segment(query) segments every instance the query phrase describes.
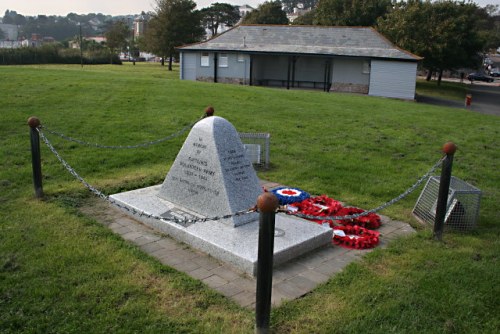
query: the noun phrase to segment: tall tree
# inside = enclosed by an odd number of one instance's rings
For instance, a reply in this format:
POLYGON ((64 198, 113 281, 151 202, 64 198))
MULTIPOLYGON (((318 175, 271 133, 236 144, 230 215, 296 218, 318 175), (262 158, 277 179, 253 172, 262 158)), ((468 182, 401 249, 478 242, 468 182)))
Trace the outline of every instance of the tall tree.
POLYGON ((204 8, 199 11, 202 16, 202 23, 205 28, 210 30, 212 36, 216 35, 220 26, 223 25, 231 27, 238 22, 240 18, 240 14, 238 8, 232 5, 225 3, 213 3, 210 7, 204 8))
POLYGON ((476 12, 477 17, 478 33, 481 39, 485 44, 485 51, 498 48, 500 45, 500 5, 487 5, 483 8, 478 8, 476 12))
POLYGON ((338 26, 374 26, 376 23, 378 18, 386 14, 392 5, 391 0, 366 0, 362 1, 356 0, 319 0, 315 14, 315 18, 314 23, 319 25, 338 26))
POLYGON ((107 47, 110 49, 110 61, 112 64, 112 56, 118 51, 122 51, 126 47, 127 43, 127 39, 129 35, 129 29, 124 21, 118 21, 111 23, 105 34, 107 47))
POLYGON ((483 50, 484 42, 479 37, 477 23, 477 5, 470 3, 447 1, 434 2, 417 0, 411 0, 398 3, 390 14, 379 20, 379 30, 398 46, 424 57, 423 64, 425 68, 429 70, 429 74, 439 72, 439 83, 443 71, 456 69, 462 67, 474 66, 477 61, 478 53, 483 50))
POLYGON ((196 3, 191 0, 157 0, 157 7, 150 20, 144 39, 144 44, 147 50, 157 55, 162 57, 162 65, 164 65, 164 58, 169 57, 169 65, 168 69, 172 71, 172 61, 175 54, 175 48, 184 44, 193 43, 199 41, 206 34, 201 24, 201 16, 199 11, 195 11, 196 3))
POLYGON ((288 24, 289 22, 285 12, 283 11, 281 3, 278 1, 267 1, 262 4, 258 6, 258 8, 247 14, 241 23, 248 24, 288 24))

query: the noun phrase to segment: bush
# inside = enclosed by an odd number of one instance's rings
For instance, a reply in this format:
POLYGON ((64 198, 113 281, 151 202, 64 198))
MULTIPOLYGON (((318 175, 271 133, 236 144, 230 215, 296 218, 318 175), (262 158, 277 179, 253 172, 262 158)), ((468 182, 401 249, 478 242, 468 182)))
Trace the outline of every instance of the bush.
POLYGON ((110 57, 110 53, 108 50, 86 51, 83 53, 83 57, 80 56, 80 49, 67 49, 63 48, 59 45, 45 45, 40 47, 26 47, 14 49, 0 49, 0 65, 18 65, 41 64, 79 64, 83 61, 83 64, 109 64, 111 58, 113 64, 122 64, 117 54, 110 57))

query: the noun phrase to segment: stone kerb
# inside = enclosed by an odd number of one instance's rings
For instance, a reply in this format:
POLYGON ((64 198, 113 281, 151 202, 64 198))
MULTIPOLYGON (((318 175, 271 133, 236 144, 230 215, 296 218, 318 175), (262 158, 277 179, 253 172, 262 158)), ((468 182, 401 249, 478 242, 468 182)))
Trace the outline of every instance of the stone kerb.
MULTIPOLYGON (((222 215, 248 209, 254 206, 257 198, 262 192, 259 181, 251 163, 248 159, 238 133, 232 124, 223 118, 216 116, 212 116, 199 121, 192 129, 175 160, 163 183, 158 196, 178 206, 206 217, 222 215)), ((246 214, 241 216, 221 220, 227 224, 231 224, 236 227, 257 219, 257 214, 246 214)))

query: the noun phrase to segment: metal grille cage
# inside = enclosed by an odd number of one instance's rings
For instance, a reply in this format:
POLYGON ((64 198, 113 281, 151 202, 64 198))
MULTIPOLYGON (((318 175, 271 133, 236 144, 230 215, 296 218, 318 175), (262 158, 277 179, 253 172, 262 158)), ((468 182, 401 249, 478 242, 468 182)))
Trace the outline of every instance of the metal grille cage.
POLYGON ((270 133, 239 133, 240 138, 244 146, 248 157, 253 164, 260 167, 269 168, 269 160, 270 138, 270 133))
MULTIPOLYGON (((463 231, 473 229, 476 225, 479 213, 480 203, 480 199, 482 194, 480 190, 464 181, 452 176, 451 179, 446 211, 444 226, 445 229, 463 231)), ((420 195, 413 210, 415 217, 421 221, 429 224, 434 225, 439 188, 440 177, 436 176, 430 177, 420 195)))

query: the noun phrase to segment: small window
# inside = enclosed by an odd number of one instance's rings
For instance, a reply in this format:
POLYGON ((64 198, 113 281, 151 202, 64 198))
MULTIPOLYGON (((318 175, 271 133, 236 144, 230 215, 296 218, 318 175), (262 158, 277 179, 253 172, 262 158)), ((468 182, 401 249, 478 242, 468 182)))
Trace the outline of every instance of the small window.
POLYGON ((370 69, 371 65, 370 66, 370 61, 365 61, 363 62, 362 73, 364 74, 368 74, 370 73, 370 69))
POLYGON ((226 53, 221 53, 219 57, 219 67, 228 67, 228 54, 226 53))
POLYGON ((201 55, 201 64, 199 64, 203 67, 209 67, 210 65, 209 57, 209 53, 207 52, 203 52, 201 55))
POLYGON ((245 60, 244 54, 238 54, 237 61, 240 62, 244 62, 245 60))

